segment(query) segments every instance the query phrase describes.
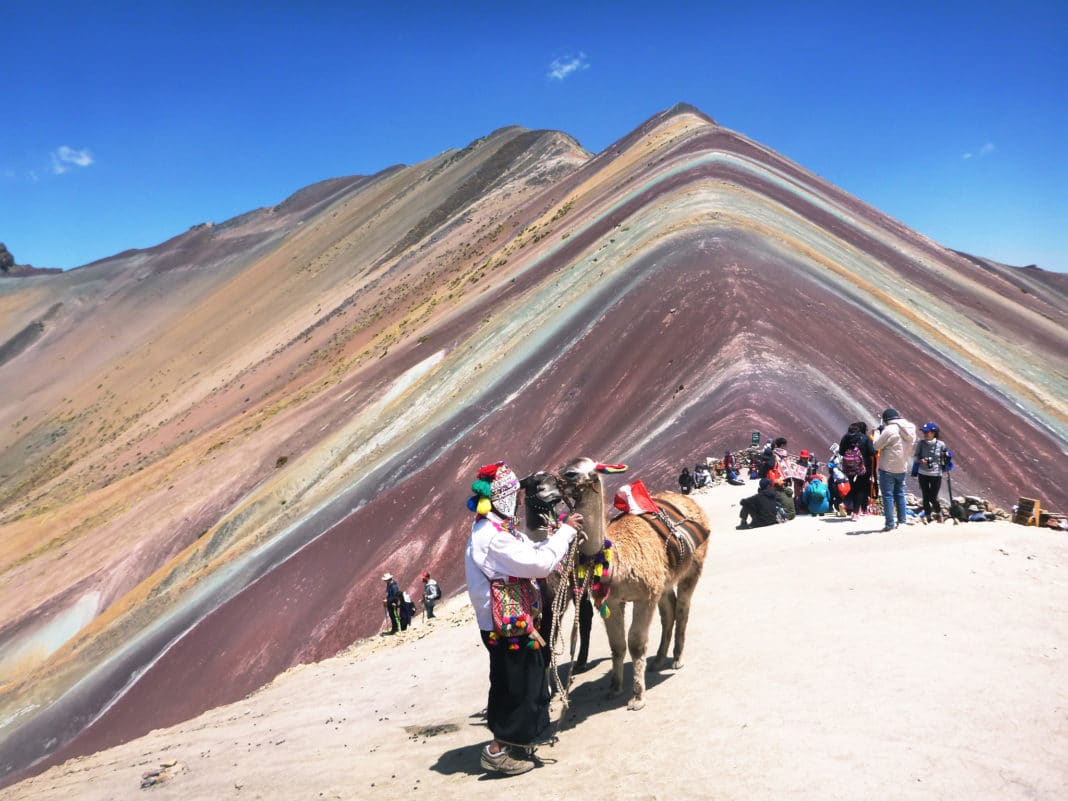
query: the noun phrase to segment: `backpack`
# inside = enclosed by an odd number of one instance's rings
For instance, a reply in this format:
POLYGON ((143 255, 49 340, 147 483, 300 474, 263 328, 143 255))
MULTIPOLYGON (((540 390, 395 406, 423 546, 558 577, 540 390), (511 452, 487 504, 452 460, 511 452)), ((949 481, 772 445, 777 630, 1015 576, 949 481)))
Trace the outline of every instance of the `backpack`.
POLYGON ((425 600, 434 601, 440 598, 440 588, 436 581, 432 580, 429 580, 426 585, 425 590, 425 600))
POLYGON ((827 499, 827 486, 821 481, 817 482, 815 481, 808 484, 808 493, 810 501, 814 501, 817 506, 827 499))
POLYGON ((864 457, 858 445, 854 445, 845 452, 841 458, 841 468, 845 475, 849 477, 862 477, 866 475, 867 471, 864 457))
POLYGON ((773 486, 782 486, 784 483, 784 479, 780 470, 776 467, 771 467, 766 473, 765 477, 771 481, 773 486))

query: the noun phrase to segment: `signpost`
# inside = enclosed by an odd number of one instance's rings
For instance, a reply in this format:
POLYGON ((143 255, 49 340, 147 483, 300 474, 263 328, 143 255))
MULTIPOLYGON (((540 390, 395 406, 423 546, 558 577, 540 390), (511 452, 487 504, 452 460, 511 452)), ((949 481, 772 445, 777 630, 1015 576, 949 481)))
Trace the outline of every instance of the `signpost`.
POLYGON ((757 430, 752 433, 752 445, 755 446, 759 445, 760 441, 760 434, 757 430))

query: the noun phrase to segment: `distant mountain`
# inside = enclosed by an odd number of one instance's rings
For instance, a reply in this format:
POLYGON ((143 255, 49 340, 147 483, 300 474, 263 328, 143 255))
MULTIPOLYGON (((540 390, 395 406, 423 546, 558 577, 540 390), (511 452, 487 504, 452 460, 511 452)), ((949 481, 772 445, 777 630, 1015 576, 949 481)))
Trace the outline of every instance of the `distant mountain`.
POLYGON ((11 781, 32 766, 104 747, 242 696, 296 663, 321 659, 381 626, 380 574, 387 569, 412 588, 426 567, 452 592, 462 587, 468 487, 479 464, 505 458, 521 471, 554 466, 579 453, 628 464, 652 488, 670 485, 680 466, 777 434, 823 457, 854 419, 871 423, 889 405, 918 423, 936 419, 957 456, 952 488, 1009 505, 1022 495, 1065 510, 1068 494, 1057 470, 1068 448, 1068 295, 1061 280, 1036 268, 1012 268, 949 251, 691 106, 664 111, 595 156, 564 133, 507 128, 416 165, 316 184, 282 203, 61 274, 0 283, 0 385, 19 388, 0 397, 0 712, 0 769, 11 781))
POLYGON ((57 273, 62 271, 57 268, 37 268, 30 265, 20 265, 15 263, 14 257, 8 250, 2 241, 0 244, 0 278, 11 277, 21 277, 49 273, 57 273))

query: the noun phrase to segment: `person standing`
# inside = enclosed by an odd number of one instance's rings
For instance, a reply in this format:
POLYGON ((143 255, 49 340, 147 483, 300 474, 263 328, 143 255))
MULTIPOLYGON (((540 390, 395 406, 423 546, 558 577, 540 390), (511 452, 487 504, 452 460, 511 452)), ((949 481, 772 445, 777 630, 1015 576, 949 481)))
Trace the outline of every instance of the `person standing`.
POLYGON ((917 442, 914 451, 914 469, 922 494, 925 524, 936 518, 941 524, 944 519, 939 499, 939 495, 943 471, 947 458, 947 447, 940 439, 940 429, 936 423, 928 422, 921 428, 924 438, 917 442))
POLYGON ((534 579, 545 578, 565 555, 583 519, 578 513, 564 519, 543 541, 534 542, 518 529, 515 514, 520 482, 505 461, 482 466, 472 486, 475 495, 467 504, 475 516, 465 553, 465 577, 483 643, 489 655, 490 683, 485 719, 494 739, 481 751, 481 767, 490 772, 515 776, 534 768, 533 750, 549 726, 549 691, 544 648, 540 648, 535 624, 525 626, 523 637, 499 629, 494 612, 502 608, 506 590, 513 590, 524 606, 523 618, 536 617, 526 605, 541 597, 534 579), (524 580, 534 588, 523 587, 524 580))
POLYGON ((865 422, 859 421, 850 424, 846 433, 842 438, 838 446, 838 464, 843 473, 850 482, 850 491, 844 500, 853 521, 858 520, 859 515, 866 512, 871 492, 871 480, 873 475, 875 451, 865 422))
POLYGON ((391 573, 386 572, 382 577, 382 581, 386 582, 386 596, 384 602, 387 617, 390 621, 391 627, 389 634, 394 634, 401 630, 401 606, 403 596, 398 584, 391 573))
POLYGON ((909 460, 916 438, 916 427, 911 423, 903 418, 895 408, 887 408, 882 415, 882 421, 873 445, 878 454, 879 461, 878 480, 883 503, 885 526, 883 531, 891 531, 907 521, 907 510, 905 498, 905 477, 909 464, 909 460), (895 521, 895 506, 897 517, 895 521))
POLYGON ((412 599, 407 591, 402 591, 401 596, 401 602, 399 608, 400 628, 403 633, 411 624, 412 620, 416 613, 416 608, 412 599))
POLYGON ((432 619, 435 617, 434 612, 434 606, 441 596, 440 588, 437 581, 433 579, 428 571, 424 571, 421 577, 424 587, 424 607, 427 619, 432 619))

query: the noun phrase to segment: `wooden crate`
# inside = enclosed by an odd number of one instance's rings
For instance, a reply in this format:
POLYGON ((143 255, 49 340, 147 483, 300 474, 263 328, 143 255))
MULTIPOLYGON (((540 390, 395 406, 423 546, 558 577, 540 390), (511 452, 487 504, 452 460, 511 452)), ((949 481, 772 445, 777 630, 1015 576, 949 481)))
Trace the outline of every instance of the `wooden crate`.
POLYGON ((1013 522, 1021 525, 1036 526, 1040 525, 1041 509, 1041 500, 1021 497, 1018 500, 1017 510, 1013 518, 1013 522))

